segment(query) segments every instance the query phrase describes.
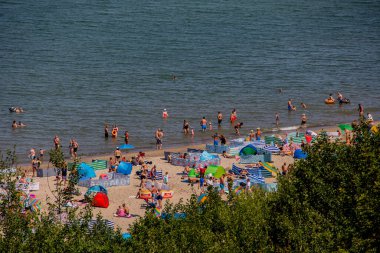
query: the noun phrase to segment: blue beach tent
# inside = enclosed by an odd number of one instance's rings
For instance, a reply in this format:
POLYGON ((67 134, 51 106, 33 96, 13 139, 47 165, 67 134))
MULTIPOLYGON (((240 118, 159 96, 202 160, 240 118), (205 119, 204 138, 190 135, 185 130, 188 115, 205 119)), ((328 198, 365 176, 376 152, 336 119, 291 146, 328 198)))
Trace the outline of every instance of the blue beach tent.
POLYGON ((80 179, 83 180, 83 178, 92 178, 96 177, 96 175, 93 168, 84 162, 79 165, 77 171, 78 169, 78 174, 80 179))
POLYGON ((120 162, 120 163, 117 168, 117 171, 115 172, 122 174, 127 175, 131 174, 132 170, 132 164, 130 163, 124 162, 120 162))
POLYGON ((250 144, 246 146, 241 149, 239 153, 240 157, 242 155, 256 155, 257 153, 257 148, 251 144, 250 144))
POLYGON ((100 185, 95 185, 91 187, 90 187, 85 194, 85 196, 89 196, 92 193, 102 192, 103 193, 108 194, 108 193, 105 187, 104 187, 100 185))
POLYGON ((307 157, 307 153, 302 151, 301 149, 296 149, 294 153, 294 158, 297 159, 306 159, 307 157))

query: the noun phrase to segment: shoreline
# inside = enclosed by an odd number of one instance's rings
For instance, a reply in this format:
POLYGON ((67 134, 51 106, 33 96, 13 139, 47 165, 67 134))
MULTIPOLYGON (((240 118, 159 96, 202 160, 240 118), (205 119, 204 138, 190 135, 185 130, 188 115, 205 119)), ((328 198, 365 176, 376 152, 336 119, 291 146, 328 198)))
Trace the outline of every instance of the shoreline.
MULTIPOLYGON (((168 144, 160 150, 155 149, 151 148, 144 148, 129 150, 128 151, 122 150, 123 156, 126 156, 127 159, 137 155, 140 151, 146 153, 147 156, 152 157, 160 157, 164 156, 164 151, 179 152, 186 152, 188 148, 195 149, 205 149, 205 144, 212 144, 212 138, 210 137, 210 142, 204 142, 204 140, 199 140, 190 145, 188 144, 168 144)), ((294 132, 301 129, 301 133, 307 130, 318 132, 323 130, 329 132, 337 131, 338 126, 326 126, 322 128, 319 126, 314 126, 302 128, 300 125, 298 129, 271 131, 263 131, 262 134, 263 136, 274 135, 279 135, 284 136, 288 133, 294 132)), ((110 157, 113 157, 113 151, 108 153, 97 154, 93 154, 77 155, 81 162, 90 162, 93 160, 104 160, 108 161, 110 157)), ((229 135, 229 140, 248 137, 248 135, 242 135, 238 136, 233 134, 229 135)), ((22 169, 30 168, 31 164, 22 162, 22 163, 16 165, 22 169)), ((45 169, 49 168, 50 163, 48 161, 44 160, 40 168, 45 169)), ((72 162, 75 160, 69 157, 65 157, 66 162, 72 162)), ((212 133, 217 132, 217 129, 213 130, 209 130, 206 132, 212 133)), ((48 149, 45 153, 44 158, 48 157, 48 149)), ((376 124, 379 122, 375 122, 376 124)))

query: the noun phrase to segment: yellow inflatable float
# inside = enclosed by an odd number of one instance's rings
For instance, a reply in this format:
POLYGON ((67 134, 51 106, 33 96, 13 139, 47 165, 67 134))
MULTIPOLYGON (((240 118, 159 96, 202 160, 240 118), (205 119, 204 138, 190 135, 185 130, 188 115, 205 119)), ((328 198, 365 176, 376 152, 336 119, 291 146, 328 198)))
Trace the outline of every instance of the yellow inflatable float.
POLYGON ((335 100, 333 99, 325 99, 325 104, 334 104, 335 102, 335 100))

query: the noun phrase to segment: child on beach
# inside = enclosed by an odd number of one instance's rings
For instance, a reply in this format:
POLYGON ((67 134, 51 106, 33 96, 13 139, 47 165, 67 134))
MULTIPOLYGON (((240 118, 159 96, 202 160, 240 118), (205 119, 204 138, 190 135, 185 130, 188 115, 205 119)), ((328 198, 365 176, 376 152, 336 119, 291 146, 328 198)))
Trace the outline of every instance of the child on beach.
POLYGON ((209 130, 212 131, 213 130, 212 123, 210 120, 209 125, 209 130))

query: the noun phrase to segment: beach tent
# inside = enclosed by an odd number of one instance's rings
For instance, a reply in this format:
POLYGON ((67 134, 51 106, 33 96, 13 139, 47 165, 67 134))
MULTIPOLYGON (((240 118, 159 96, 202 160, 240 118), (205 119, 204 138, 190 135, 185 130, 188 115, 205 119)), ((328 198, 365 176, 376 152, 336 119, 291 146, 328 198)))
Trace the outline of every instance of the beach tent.
POLYGON ((200 174, 198 173, 197 173, 195 169, 191 169, 188 174, 188 177, 193 177, 193 178, 198 176, 200 174))
POLYGON ((92 178, 96 177, 96 175, 93 168, 87 164, 85 163, 81 163, 78 167, 78 174, 79 178, 83 180, 83 178, 92 178))
POLYGON ((95 185, 91 187, 90 187, 85 194, 85 196, 89 196, 94 193, 96 194, 97 192, 101 192, 107 194, 108 194, 108 193, 105 187, 104 187, 100 185, 95 185))
POLYGON ((212 159, 215 158, 214 156, 210 154, 206 151, 203 151, 200 157, 200 161, 207 161, 212 159))
POLYGON ((257 150, 256 147, 255 147, 251 144, 250 144, 246 146, 241 149, 239 153, 240 157, 242 155, 255 155, 257 154, 257 150))
POLYGON ((222 175, 226 173, 225 169, 223 168, 225 167, 214 165, 209 165, 206 170, 205 174, 207 175, 212 174, 215 178, 219 179, 222 175))
POLYGON ((122 174, 126 175, 130 175, 132 171, 132 165, 131 163, 123 162, 122 160, 118 166, 116 172, 122 174))
POLYGON ((297 159, 306 159, 307 157, 307 153, 302 151, 301 149, 296 149, 294 153, 294 158, 297 159))
POLYGON ((305 135, 306 142, 310 144, 311 142, 313 137, 310 135, 305 135))
POLYGON ((346 129, 350 131, 354 130, 353 129, 351 125, 352 124, 339 124, 338 127, 343 131, 347 130, 346 129))
POLYGON ((109 204, 109 200, 107 195, 105 193, 101 192, 97 192, 92 201, 92 206, 95 207, 108 208, 109 204))

